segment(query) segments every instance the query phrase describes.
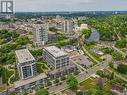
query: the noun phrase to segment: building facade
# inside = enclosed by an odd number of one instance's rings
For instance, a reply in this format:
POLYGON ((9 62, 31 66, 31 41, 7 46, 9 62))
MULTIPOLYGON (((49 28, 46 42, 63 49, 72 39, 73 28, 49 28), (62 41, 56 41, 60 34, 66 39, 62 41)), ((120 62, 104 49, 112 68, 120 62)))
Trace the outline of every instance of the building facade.
POLYGON ((56 69, 50 72, 49 73, 49 77, 53 79, 65 76, 66 75, 72 74, 73 73, 77 71, 77 67, 74 65, 69 65, 64 67, 63 67, 60 69, 56 69))
POLYGON ((29 51, 28 49, 21 49, 23 50, 19 50, 15 51, 16 55, 16 61, 18 72, 21 80, 22 79, 27 79, 36 75, 37 74, 36 63, 35 59, 29 51))
POLYGON ((69 56, 67 55, 68 54, 58 48, 54 46, 49 46, 51 47, 45 47, 43 53, 43 59, 50 65, 55 69, 58 69, 63 67, 69 65, 69 56))
POLYGON ((64 23, 64 34, 68 37, 73 35, 73 21, 71 20, 65 20, 64 23))
POLYGON ((29 89, 35 89, 37 87, 41 86, 45 86, 47 83, 47 75, 44 73, 42 73, 36 76, 25 80, 21 80, 14 82, 14 86, 15 90, 16 93, 20 93, 24 92, 29 89))
POLYGON ((34 24, 34 34, 33 32, 34 36, 34 45, 38 47, 43 46, 48 40, 48 29, 46 24, 34 24))

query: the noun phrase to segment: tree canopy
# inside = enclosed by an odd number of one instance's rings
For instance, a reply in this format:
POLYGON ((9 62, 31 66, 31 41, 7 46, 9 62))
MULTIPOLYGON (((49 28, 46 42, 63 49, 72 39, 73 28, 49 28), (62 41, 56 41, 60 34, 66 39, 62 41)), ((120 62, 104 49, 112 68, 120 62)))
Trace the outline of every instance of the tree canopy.
POLYGON ((112 56, 114 60, 122 60, 123 58, 123 56, 119 53, 115 51, 113 53, 112 51, 112 56))
POLYGON ((126 39, 119 39, 121 40, 117 40, 115 46, 119 48, 125 48, 127 44, 127 43, 126 39))
POLYGON ((110 41, 120 39, 122 36, 124 39, 126 34, 127 36, 127 16, 125 15, 113 15, 111 16, 102 17, 90 18, 86 20, 86 21, 89 26, 93 28, 96 28, 100 33, 100 39, 103 40, 110 41))
POLYGON ((49 92, 45 89, 41 89, 37 91, 35 95, 49 95, 49 92))
POLYGON ((54 27, 49 27, 49 31, 56 32, 57 32, 57 29, 54 27))
POLYGON ((81 29, 81 34, 85 36, 85 38, 89 38, 91 34, 91 30, 89 29, 83 29, 82 31, 81 29))
POLYGON ((16 43, 21 45, 25 45, 30 42, 28 37, 26 36, 20 36, 16 41, 16 43))
POLYGON ((121 64, 119 64, 117 68, 117 69, 120 73, 125 74, 127 75, 127 65, 121 64))
POLYGON ((78 82, 76 78, 72 75, 70 75, 68 76, 66 81, 70 88, 72 89, 76 89, 78 84, 78 82))

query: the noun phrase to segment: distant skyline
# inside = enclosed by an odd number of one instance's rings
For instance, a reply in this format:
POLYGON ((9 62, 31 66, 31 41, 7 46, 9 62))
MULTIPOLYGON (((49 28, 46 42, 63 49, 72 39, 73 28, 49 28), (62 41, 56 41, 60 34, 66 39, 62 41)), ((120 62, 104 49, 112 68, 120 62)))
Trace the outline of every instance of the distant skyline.
POLYGON ((46 12, 63 11, 127 11, 127 0, 15 0, 15 11, 18 12, 46 12))

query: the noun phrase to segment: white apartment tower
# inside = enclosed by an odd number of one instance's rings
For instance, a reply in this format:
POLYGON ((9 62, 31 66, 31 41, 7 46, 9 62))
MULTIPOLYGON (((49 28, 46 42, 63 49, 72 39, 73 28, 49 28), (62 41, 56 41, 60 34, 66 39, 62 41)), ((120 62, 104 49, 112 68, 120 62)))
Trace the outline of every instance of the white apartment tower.
POLYGON ((32 77, 36 75, 37 74, 36 63, 35 59, 29 51, 28 49, 21 49, 23 50, 19 50, 15 51, 16 55, 16 63, 19 75, 21 79, 27 79, 32 77))
POLYGON ((70 36, 73 34, 73 21, 71 20, 65 20, 64 23, 64 31, 65 35, 70 36))
POLYGON ((34 32, 34 45, 38 47, 43 46, 48 40, 48 29, 46 24, 34 24, 35 31, 34 32))

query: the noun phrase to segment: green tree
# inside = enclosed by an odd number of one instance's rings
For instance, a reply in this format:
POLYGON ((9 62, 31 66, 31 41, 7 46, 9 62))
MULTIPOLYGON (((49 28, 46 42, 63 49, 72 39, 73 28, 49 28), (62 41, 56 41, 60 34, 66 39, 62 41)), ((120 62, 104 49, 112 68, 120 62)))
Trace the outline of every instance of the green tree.
POLYGON ((10 92, 10 95, 16 95, 15 92, 10 92))
POLYGON ((105 75, 103 71, 101 70, 99 70, 95 73, 98 75, 102 77, 105 77, 105 75))
POLYGON ((112 56, 114 60, 122 60, 123 58, 123 56, 119 53, 115 51, 113 53, 112 51, 112 56))
POLYGON ((66 81, 70 88, 72 89, 76 89, 78 84, 78 82, 76 78, 72 75, 70 75, 68 76, 66 81))
POLYGON ((119 48, 125 48, 127 43, 126 39, 119 39, 121 40, 117 40, 115 46, 119 48))
POLYGON ((109 78, 111 79, 109 80, 113 80, 114 78, 114 72, 111 73, 109 78))
POLYGON ((45 89, 41 89, 37 91, 35 95, 49 95, 49 92, 45 89))
POLYGON ((3 69, 1 65, 0 66, 0 77, 2 77, 3 73, 3 69))
POLYGON ((113 63, 109 63, 110 68, 114 68, 114 64, 113 63))
POLYGON ((127 35, 127 26, 126 28, 127 24, 126 22, 127 18, 127 15, 114 15, 110 16, 101 17, 100 16, 87 19, 86 20, 87 24, 91 27, 93 27, 97 29, 100 33, 100 39, 103 40, 107 40, 105 41, 110 40, 108 41, 116 40, 121 38, 125 38, 125 35, 127 35))
POLYGON ((103 50, 101 51, 107 54, 111 54, 113 51, 113 49, 107 47, 105 48, 100 49, 103 50))
POLYGON ((59 31, 54 27, 49 27, 49 31, 55 32, 59 31))
POLYGON ((13 64, 15 61, 15 53, 13 52, 9 52, 11 53, 7 54, 6 63, 9 64, 13 64))
POLYGON ((35 50, 31 51, 33 50, 30 51, 34 57, 42 56, 43 50, 41 49, 36 49, 38 50, 35 50))
POLYGON ((25 45, 29 43, 30 42, 28 37, 26 36, 20 36, 16 41, 17 44, 20 45, 25 45))
POLYGON ((96 88, 95 95, 103 95, 103 83, 101 77, 98 81, 97 85, 96 83, 96 88))
POLYGON ((85 38, 89 38, 91 34, 91 30, 89 29, 83 29, 81 32, 81 34, 85 36, 85 38))
POLYGON ((123 64, 119 64, 117 68, 118 72, 123 73, 121 74, 126 74, 127 76, 127 65, 123 64))

